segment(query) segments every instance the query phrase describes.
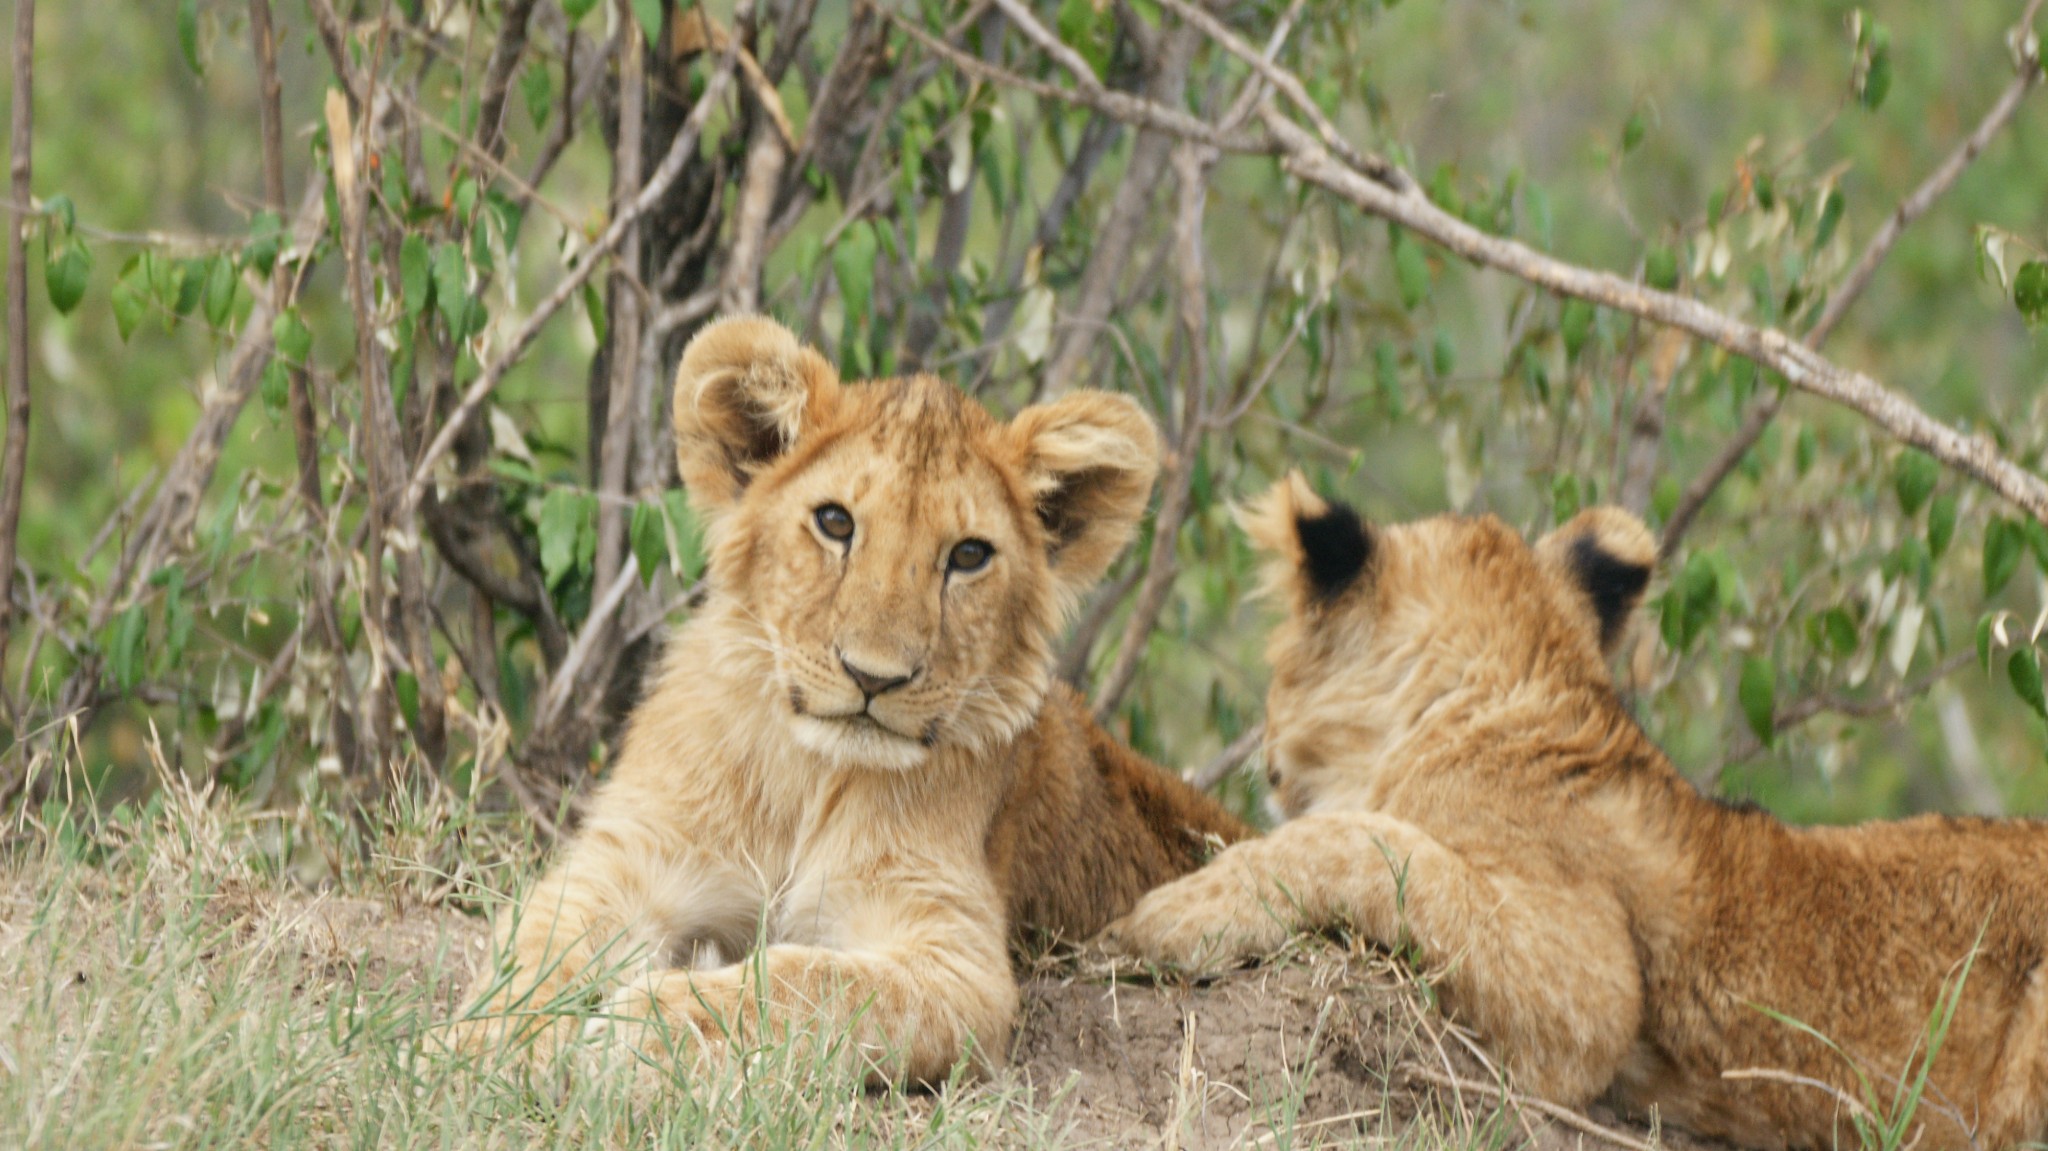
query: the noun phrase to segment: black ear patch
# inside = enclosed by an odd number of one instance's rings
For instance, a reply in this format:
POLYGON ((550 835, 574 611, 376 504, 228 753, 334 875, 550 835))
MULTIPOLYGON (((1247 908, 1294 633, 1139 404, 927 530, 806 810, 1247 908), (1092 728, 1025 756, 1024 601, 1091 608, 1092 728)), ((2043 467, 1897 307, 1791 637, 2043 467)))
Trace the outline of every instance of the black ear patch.
POLYGON ((1571 566, 1575 578, 1590 600, 1600 624, 1600 642, 1603 650, 1611 650, 1622 628, 1647 586, 1652 572, 1649 567, 1627 562, 1602 549, 1593 535, 1585 534, 1573 541, 1571 553, 1571 566))
POLYGON ((1354 582, 1371 559, 1373 547, 1371 536, 1354 509, 1344 504, 1332 502, 1319 517, 1296 517, 1296 531, 1304 553, 1304 571, 1315 594, 1322 599, 1333 599, 1354 582))

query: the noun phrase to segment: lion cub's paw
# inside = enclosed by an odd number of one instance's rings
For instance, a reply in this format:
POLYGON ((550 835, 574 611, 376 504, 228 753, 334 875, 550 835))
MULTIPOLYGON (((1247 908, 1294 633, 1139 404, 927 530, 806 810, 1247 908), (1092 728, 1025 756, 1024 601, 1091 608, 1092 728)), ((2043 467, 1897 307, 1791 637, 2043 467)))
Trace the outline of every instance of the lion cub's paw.
POLYGON ((1270 954, 1291 934, 1279 919, 1258 906, 1243 907, 1243 884, 1224 881, 1207 872, 1198 872, 1149 892, 1128 914, 1106 927, 1097 937, 1097 945, 1108 952, 1200 974, 1210 973, 1270 954))
POLYGON ((636 1063, 635 1079, 645 1088, 663 1085, 679 1072, 696 1078, 718 1072, 731 1046, 724 1026, 711 1013, 684 970, 652 971, 619 987, 609 997, 603 1011, 589 1020, 584 1029, 585 1046, 595 1058, 611 1060, 623 1057, 636 1063))

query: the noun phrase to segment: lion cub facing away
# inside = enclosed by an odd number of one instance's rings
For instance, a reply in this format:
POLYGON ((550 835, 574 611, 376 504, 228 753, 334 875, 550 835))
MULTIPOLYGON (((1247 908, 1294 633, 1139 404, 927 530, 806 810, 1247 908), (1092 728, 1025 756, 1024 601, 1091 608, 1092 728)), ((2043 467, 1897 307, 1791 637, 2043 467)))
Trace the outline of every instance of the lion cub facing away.
POLYGON ((942 1079, 964 1054, 982 1062, 1001 1051, 1018 1001, 1005 928, 1083 938, 1131 906, 1142 891, 1200 865, 1208 836, 1231 842, 1249 831, 1207 797, 1119 746, 1093 724, 1082 699, 1050 681, 1056 630, 1133 534, 1157 470, 1159 439, 1147 416, 1127 397, 1079 391, 1000 423, 948 385, 927 376, 843 386, 828 363, 771 320, 741 317, 707 327, 684 352, 673 405, 680 472, 710 538, 709 599, 672 640, 657 682, 633 715, 612 775, 596 792, 579 834, 500 931, 511 968, 482 977, 458 1037, 471 1050, 514 1038, 548 1049, 583 1025, 559 1005, 580 1001, 632 954, 649 956, 646 973, 612 994, 613 1031, 661 1056, 679 1033, 697 1061, 721 1058, 721 1036, 808 1021, 853 1034, 849 1049, 879 1078, 942 1079))
POLYGON ((1491 516, 1371 527, 1290 475, 1244 515, 1289 614, 1270 639, 1269 752, 1277 800, 1293 820, 1151 894, 1104 934, 1108 946, 1167 962, 1200 965, 1266 953, 1297 929, 1343 922, 1387 947, 1417 947, 1452 1015, 1474 1028, 1525 1089, 1574 1105, 1608 1092, 1622 1106, 1756 1147, 1825 1147, 1856 1138, 1834 1090, 1862 1100, 1859 1070, 1885 1101, 1913 1074, 1938 997, 1962 978, 1961 994, 1914 1125, 1925 1124, 1925 1147, 2006 1147, 2048 1132, 2048 826, 1932 817, 1851 828, 1799 828, 1701 796, 1636 726, 1612 686, 1606 663, 1647 583, 1656 548, 1643 524, 1615 508, 1582 513, 1532 546, 1491 516), (1808 1024, 1838 1050, 1764 1010, 1808 1024))

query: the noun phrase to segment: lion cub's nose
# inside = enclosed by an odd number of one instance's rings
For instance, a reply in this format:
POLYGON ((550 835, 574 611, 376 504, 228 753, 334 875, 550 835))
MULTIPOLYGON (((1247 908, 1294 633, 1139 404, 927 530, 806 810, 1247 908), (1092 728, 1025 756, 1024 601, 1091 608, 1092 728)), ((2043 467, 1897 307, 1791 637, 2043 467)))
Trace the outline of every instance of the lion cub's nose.
POLYGON ((911 674, 893 675, 876 674, 858 667, 841 655, 840 662, 842 667, 869 700, 909 683, 914 677, 914 670, 911 674))

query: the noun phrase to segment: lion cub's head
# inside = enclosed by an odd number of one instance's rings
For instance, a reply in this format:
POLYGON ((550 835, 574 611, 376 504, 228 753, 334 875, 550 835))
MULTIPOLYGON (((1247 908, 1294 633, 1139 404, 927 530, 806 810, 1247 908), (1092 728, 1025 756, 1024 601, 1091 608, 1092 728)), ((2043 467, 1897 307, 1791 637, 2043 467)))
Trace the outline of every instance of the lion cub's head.
POLYGON ((680 472, 711 543, 710 580, 737 640, 732 649, 772 683, 775 710, 798 744, 841 764, 901 769, 917 766, 935 748, 983 749, 1013 736, 1034 717, 1050 681, 1051 641, 1074 604, 1126 545, 1144 508, 1158 467, 1159 437, 1135 402, 1109 393, 1076 392, 1001 423, 949 385, 927 375, 843 385, 830 363, 772 320, 738 317, 709 326, 690 343, 680 367, 673 410, 680 472))
POLYGON ((1628 512, 1608 507, 1585 510, 1532 545, 1496 517, 1441 516, 1396 526, 1367 524, 1348 506, 1319 498, 1299 474, 1290 474, 1245 508, 1240 522, 1267 556, 1266 586, 1286 604, 1287 617, 1271 634, 1266 655, 1274 671, 1267 702, 1268 756, 1276 800, 1291 817, 1318 806, 1356 802, 1382 757, 1399 761, 1429 750, 1421 744, 1455 731, 1478 733, 1490 725, 1577 724, 1584 700, 1611 695, 1608 661, 1648 583, 1657 548, 1647 528, 1628 512))

